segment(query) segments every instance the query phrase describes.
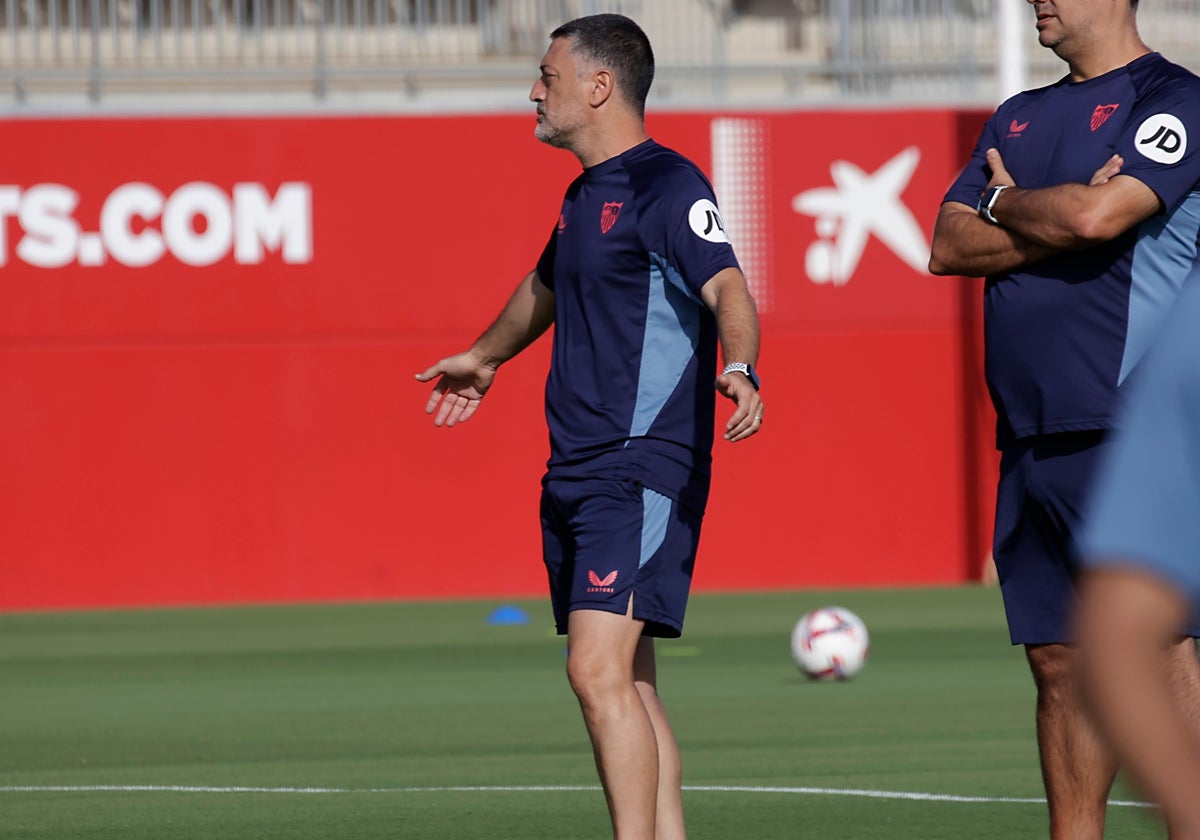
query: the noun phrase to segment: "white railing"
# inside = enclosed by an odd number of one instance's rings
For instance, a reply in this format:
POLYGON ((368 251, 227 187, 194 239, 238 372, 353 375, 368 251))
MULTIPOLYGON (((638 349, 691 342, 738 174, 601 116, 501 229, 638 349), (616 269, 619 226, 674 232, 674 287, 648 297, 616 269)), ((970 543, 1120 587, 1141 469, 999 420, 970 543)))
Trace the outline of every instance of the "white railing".
MULTIPOLYGON (((142 101, 193 96, 225 102, 286 95, 302 101, 377 96, 396 107, 521 102, 551 29, 570 17, 598 11, 622 11, 640 21, 653 39, 660 68, 653 96, 665 103, 822 104, 833 102, 993 102, 1000 87, 1001 50, 994 0, 552 0, 0 0, 0 95, 15 105, 77 99, 103 104, 130 94, 142 101)), ((1138 13, 1143 33, 1151 45, 1192 68, 1200 67, 1200 17, 1196 0, 1152 0, 1138 13)), ((1061 75, 1062 63, 1037 45, 1031 21, 1016 30, 1029 61, 1025 76, 1037 83, 1061 75)))

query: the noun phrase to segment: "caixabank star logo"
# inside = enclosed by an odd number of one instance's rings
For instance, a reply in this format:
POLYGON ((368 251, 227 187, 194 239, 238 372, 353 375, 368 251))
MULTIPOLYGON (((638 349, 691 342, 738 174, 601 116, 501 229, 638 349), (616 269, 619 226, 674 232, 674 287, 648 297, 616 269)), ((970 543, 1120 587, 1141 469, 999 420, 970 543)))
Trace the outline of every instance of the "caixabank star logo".
POLYGON ((901 196, 910 181, 920 159, 920 151, 914 146, 902 150, 874 172, 869 173, 848 160, 834 160, 830 165, 831 186, 809 189, 794 196, 792 206, 796 213, 813 217, 819 239, 809 247, 806 257, 807 275, 813 282, 843 285, 852 279, 869 238, 876 237, 913 270, 924 271, 929 260, 930 248, 923 232, 901 196))
MULTIPOLYGON (((717 118, 712 121, 713 185, 722 207, 728 233, 761 312, 772 312, 777 298, 790 296, 787 288, 798 281, 815 286, 844 287, 854 280, 875 242, 892 255, 876 261, 874 272, 894 263, 900 276, 926 275, 930 249, 928 238, 906 196, 924 157, 919 139, 924 131, 932 137, 939 128, 916 121, 897 134, 891 149, 886 136, 865 133, 857 116, 772 115, 764 117, 717 118)), ((937 204, 929 203, 928 213, 931 219, 937 204)))

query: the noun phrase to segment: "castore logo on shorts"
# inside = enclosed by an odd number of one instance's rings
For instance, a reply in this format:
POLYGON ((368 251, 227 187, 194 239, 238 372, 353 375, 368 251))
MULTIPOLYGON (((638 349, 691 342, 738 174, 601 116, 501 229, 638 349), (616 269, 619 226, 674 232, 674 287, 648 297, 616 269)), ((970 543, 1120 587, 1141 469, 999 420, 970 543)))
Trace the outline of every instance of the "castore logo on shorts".
POLYGON ((613 585, 617 579, 618 575, 618 570, 613 570, 602 579, 594 570, 589 570, 588 575, 588 580, 592 585, 588 587, 586 591, 590 593, 615 593, 615 589, 613 585))

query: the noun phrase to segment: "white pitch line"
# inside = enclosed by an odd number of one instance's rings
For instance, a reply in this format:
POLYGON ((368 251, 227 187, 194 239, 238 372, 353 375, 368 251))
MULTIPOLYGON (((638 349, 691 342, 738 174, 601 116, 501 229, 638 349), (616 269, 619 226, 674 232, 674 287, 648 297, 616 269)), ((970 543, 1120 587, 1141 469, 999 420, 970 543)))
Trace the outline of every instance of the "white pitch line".
MULTIPOLYGON (((969 796, 920 792, 886 791, 807 787, 708 786, 685 786, 684 790, 696 791, 807 794, 845 796, 894 800, 931 801, 965 803, 1046 804, 1046 798, 989 797, 985 796, 969 796)), ((1124 800, 1109 800, 1109 806, 1148 808, 1157 807, 1152 803, 1124 800)))
MULTIPOLYGON (((0 793, 35 792, 148 792, 191 793, 336 794, 440 793, 451 792, 591 792, 602 790, 598 785, 570 786, 440 786, 372 788, 151 785, 82 785, 32 786, 0 786, 0 793)), ((987 804, 1046 804, 1045 798, 970 796, 922 792, 888 791, 837 788, 701 785, 684 785, 682 790, 693 792, 714 792, 825 795, 897 800, 987 804)), ((1110 800, 1108 805, 1120 807, 1153 808, 1153 803, 1124 800, 1110 800)))

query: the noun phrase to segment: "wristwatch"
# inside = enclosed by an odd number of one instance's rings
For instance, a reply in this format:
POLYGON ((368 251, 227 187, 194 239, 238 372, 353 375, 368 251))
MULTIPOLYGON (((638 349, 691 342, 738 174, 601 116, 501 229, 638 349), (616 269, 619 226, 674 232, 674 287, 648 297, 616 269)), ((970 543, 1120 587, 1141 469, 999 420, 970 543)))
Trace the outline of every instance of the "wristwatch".
POLYGON ((760 381, 758 376, 752 365, 738 362, 733 362, 725 365, 721 375, 726 375, 732 372, 741 372, 747 377, 756 390, 760 389, 760 381))
POLYGON ((977 212, 981 218, 994 225, 999 224, 992 211, 1002 191, 1012 185, 997 184, 991 187, 983 192, 976 208, 977 212))

